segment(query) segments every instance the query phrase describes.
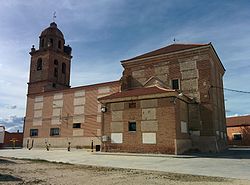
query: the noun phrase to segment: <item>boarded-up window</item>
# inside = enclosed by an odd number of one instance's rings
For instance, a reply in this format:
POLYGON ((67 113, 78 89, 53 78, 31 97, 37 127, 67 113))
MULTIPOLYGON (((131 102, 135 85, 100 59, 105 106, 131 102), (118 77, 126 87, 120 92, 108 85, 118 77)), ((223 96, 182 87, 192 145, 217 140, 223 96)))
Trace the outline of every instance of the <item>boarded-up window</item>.
POLYGON ((123 135, 122 133, 111 133, 111 143, 118 143, 116 144, 122 143, 122 139, 123 135))

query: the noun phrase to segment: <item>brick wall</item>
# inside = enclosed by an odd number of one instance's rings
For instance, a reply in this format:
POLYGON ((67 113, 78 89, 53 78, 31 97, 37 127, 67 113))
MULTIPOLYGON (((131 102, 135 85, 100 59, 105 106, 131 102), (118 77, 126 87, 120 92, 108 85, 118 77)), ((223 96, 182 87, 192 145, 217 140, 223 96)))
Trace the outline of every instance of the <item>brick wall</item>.
POLYGON ((109 151, 141 152, 144 153, 177 153, 176 142, 177 139, 189 139, 188 133, 181 133, 181 121, 187 121, 187 104, 178 102, 178 103, 174 105, 173 98, 169 97, 170 98, 158 98, 146 100, 135 100, 131 102, 109 103, 106 105, 108 110, 104 115, 104 135, 108 136, 110 140, 106 142, 105 141, 104 150, 109 151), (129 131, 129 121, 136 121, 136 131, 129 131), (114 143, 112 135, 116 135, 120 137, 122 143, 114 143), (129 108, 129 103, 136 103, 136 108, 129 108), (180 105, 183 112, 178 111, 180 105))
POLYGON ((69 141, 73 146, 79 146, 90 145, 92 139, 96 144, 100 144, 101 128, 101 112, 100 110, 101 106, 97 99, 99 97, 107 95, 118 91, 120 87, 119 81, 80 87, 59 91, 54 91, 28 95, 24 136, 24 144, 25 146, 28 140, 34 140, 34 146, 41 147, 45 146, 45 141, 49 142, 54 147, 66 147, 69 141), (60 136, 50 136, 50 128, 59 128, 60 132, 60 136), (38 136, 30 137, 30 129, 38 129, 38 136), (73 123, 79 123, 81 124, 80 128, 73 128, 73 123))

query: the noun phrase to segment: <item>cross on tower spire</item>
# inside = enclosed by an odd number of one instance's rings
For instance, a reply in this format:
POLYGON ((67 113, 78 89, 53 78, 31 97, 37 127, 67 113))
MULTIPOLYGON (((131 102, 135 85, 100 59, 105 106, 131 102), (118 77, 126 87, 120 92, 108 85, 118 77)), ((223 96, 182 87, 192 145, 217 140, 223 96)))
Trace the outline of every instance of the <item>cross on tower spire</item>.
POLYGON ((56 16, 56 11, 54 11, 53 14, 53 22, 55 22, 56 16))

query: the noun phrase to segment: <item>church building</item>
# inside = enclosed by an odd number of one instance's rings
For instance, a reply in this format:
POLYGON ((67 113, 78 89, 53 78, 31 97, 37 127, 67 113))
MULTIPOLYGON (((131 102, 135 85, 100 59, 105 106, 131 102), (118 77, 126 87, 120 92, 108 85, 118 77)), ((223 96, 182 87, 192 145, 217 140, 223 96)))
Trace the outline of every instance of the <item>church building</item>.
POLYGON ((63 33, 57 27, 54 22, 40 34, 39 49, 32 48, 30 53, 31 57, 30 74, 28 85, 27 106, 24 130, 24 146, 44 147, 48 144, 52 147, 67 147, 70 142, 72 147, 80 148, 90 146, 92 141, 96 145, 101 145, 102 151, 113 152, 135 152, 181 154, 192 150, 218 152, 222 150, 227 146, 223 86, 223 77, 225 70, 212 44, 173 44, 165 47, 121 62, 124 69, 122 79, 115 81, 71 88, 70 83, 71 47, 65 44, 63 33))

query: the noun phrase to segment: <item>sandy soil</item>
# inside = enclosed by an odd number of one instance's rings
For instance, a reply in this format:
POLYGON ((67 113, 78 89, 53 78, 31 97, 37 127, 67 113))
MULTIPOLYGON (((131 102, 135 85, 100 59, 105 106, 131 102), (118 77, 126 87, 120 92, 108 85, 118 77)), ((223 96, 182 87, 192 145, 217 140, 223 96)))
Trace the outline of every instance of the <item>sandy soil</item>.
POLYGON ((212 177, 188 175, 169 173, 150 171, 146 171, 125 169, 109 168, 66 164, 54 163, 38 160, 21 160, 6 158, 0 158, 0 184, 13 185, 32 185, 36 184, 47 185, 96 185, 100 184, 103 185, 115 185, 119 184, 124 185, 144 185, 148 184, 153 185, 226 185, 236 184, 239 185, 249 185, 250 181, 230 179, 212 177))

